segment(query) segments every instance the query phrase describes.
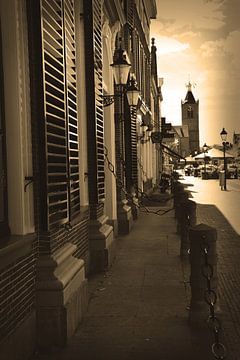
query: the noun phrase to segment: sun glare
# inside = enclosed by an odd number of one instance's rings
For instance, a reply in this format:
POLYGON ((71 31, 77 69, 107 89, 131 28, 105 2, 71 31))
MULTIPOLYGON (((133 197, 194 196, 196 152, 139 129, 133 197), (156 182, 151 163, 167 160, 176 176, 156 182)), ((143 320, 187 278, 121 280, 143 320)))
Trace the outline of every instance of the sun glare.
POLYGON ((156 39, 156 45, 158 50, 158 54, 160 55, 173 54, 171 53, 181 52, 189 48, 190 47, 188 43, 182 43, 175 39, 161 36, 156 39))

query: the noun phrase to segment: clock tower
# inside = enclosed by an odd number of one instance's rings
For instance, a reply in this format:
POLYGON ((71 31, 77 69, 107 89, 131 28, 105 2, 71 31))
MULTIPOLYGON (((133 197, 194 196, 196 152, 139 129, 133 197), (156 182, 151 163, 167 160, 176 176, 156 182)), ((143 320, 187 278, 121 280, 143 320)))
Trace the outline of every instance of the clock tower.
POLYGON ((186 99, 181 102, 182 118, 182 127, 186 129, 187 129, 188 137, 188 145, 186 151, 186 156, 191 155, 189 154, 195 155, 195 153, 199 151, 199 100, 196 101, 192 92, 192 84, 189 82, 187 85, 187 93, 185 98, 186 99))

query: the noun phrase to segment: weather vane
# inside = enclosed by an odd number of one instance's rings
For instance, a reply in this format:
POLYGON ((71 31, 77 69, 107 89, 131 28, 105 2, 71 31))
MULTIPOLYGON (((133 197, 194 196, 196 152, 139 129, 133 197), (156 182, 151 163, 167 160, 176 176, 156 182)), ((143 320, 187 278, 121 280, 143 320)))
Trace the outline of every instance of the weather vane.
POLYGON ((189 92, 190 91, 191 91, 193 87, 194 89, 196 87, 196 83, 195 82, 191 82, 190 79, 190 75, 188 75, 188 84, 187 82, 186 86, 189 92))

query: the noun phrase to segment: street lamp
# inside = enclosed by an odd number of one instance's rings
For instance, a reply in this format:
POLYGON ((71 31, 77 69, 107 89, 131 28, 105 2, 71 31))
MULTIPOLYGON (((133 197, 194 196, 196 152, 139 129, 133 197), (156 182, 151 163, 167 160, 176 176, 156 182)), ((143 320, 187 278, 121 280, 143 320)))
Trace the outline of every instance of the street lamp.
POLYGON ((126 56, 124 49, 122 49, 121 44, 119 48, 115 50, 114 59, 113 63, 109 66, 112 66, 113 70, 113 74, 116 86, 117 85, 125 85, 127 82, 129 73, 131 66, 131 64, 127 61, 126 56))
POLYGON ((206 168, 206 154, 208 150, 208 145, 207 147, 206 142, 203 146, 203 149, 202 147, 204 154, 204 175, 203 179, 207 179, 206 168))
POLYGON ((131 66, 131 64, 127 61, 125 53, 121 46, 115 51, 114 58, 114 62, 110 65, 113 69, 113 74, 116 85, 120 87, 120 92, 113 95, 103 95, 103 106, 105 107, 111 105, 114 101, 116 97, 122 97, 124 91, 126 92, 129 106, 137 106, 140 92, 137 87, 136 81, 135 81, 133 76, 131 76, 128 87, 126 87, 131 66))
POLYGON ((128 102, 129 106, 137 106, 139 98, 140 92, 137 87, 137 84, 133 76, 132 76, 130 80, 129 84, 126 90, 128 102))
POLYGON ((221 139, 222 139, 223 151, 224 167, 224 189, 226 192, 227 188, 226 184, 227 170, 226 153, 226 146, 228 145, 227 138, 227 132, 224 127, 220 133, 221 139))

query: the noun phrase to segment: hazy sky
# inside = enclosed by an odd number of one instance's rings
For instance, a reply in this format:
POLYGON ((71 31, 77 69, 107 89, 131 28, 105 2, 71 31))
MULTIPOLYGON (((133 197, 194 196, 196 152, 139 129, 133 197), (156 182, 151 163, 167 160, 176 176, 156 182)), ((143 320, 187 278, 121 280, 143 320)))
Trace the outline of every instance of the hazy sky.
POLYGON ((210 145, 221 142, 219 133, 224 126, 228 133, 228 140, 232 142, 233 132, 240 133, 240 6, 240 0, 157 0, 158 15, 156 20, 152 20, 151 31, 151 37, 155 37, 158 57, 158 76, 164 78, 164 83, 162 88, 163 96, 163 114, 169 122, 176 125, 181 124, 181 100, 185 98, 187 90, 186 85, 189 80, 196 84, 193 93, 196 99, 199 99, 200 109, 200 147, 205 142, 210 145))

